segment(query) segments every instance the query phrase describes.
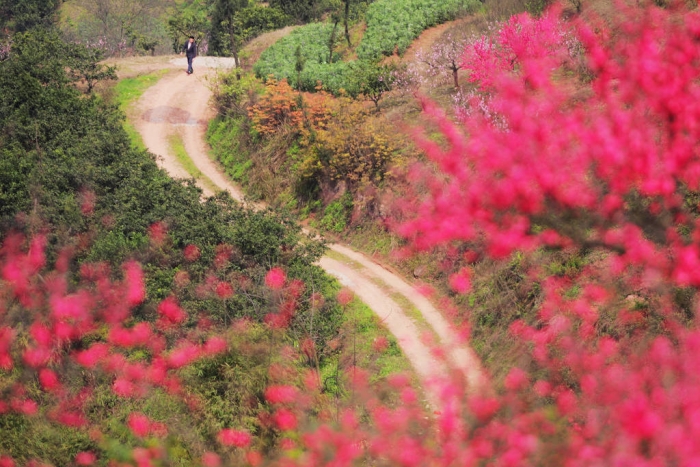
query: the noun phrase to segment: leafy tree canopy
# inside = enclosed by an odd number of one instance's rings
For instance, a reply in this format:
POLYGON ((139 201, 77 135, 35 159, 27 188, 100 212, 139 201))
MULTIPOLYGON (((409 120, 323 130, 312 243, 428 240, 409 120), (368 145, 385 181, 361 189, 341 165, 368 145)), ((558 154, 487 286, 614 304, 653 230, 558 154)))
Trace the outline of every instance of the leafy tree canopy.
POLYGON ((0 0, 0 30, 5 29, 19 32, 23 32, 39 26, 47 27, 53 25, 57 11, 63 0, 0 0))

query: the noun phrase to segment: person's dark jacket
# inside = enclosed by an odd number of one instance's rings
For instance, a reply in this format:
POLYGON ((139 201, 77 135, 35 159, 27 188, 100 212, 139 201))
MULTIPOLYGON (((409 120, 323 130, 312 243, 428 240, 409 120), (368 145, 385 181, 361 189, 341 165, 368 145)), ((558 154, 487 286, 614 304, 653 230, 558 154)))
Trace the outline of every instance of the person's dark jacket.
POLYGON ((185 44, 183 48, 183 50, 188 58, 193 58, 197 56, 197 46, 196 42, 192 42, 190 46, 190 44, 189 39, 185 44))

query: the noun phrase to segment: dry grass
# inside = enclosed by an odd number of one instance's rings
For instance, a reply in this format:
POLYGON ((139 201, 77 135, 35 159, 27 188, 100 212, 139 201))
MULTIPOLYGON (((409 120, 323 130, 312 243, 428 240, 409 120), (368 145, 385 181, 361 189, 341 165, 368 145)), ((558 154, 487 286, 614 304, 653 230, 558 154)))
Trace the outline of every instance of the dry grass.
POLYGON ((352 26, 349 30, 351 43, 351 47, 348 47, 341 24, 339 24, 339 32, 340 36, 338 44, 335 49, 335 52, 339 53, 344 61, 348 61, 357 60, 356 49, 363 37, 366 30, 366 23, 362 22, 352 26))
POLYGON ((152 73, 164 69, 176 68, 177 66, 171 63, 172 59, 179 58, 179 55, 160 55, 158 56, 136 56, 120 58, 115 57, 107 59, 102 62, 107 65, 117 67, 117 75, 120 80, 131 78, 152 73))
POLYGON ((249 42, 243 49, 241 55, 241 66, 242 70, 247 72, 252 70, 253 65, 264 51, 275 43, 281 38, 286 36, 298 27, 296 26, 288 26, 284 28, 262 34, 249 42))
POLYGON ((521 13, 527 10, 527 0, 486 0, 486 19, 491 22, 498 21, 504 21, 516 14, 521 13))
POLYGON ((617 9, 613 0, 582 0, 582 10, 581 17, 586 21, 594 21, 600 18, 605 20, 610 19, 617 14, 617 9))

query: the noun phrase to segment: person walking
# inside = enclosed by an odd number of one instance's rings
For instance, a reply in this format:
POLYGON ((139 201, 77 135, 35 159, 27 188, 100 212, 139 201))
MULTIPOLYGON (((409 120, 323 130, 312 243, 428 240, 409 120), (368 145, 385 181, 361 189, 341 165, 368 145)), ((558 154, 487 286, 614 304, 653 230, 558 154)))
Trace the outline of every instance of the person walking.
POLYGON ((197 55, 197 45, 195 42, 194 36, 189 36, 189 40, 184 46, 181 52, 186 54, 188 65, 187 73, 192 75, 193 71, 192 63, 194 59, 197 55))

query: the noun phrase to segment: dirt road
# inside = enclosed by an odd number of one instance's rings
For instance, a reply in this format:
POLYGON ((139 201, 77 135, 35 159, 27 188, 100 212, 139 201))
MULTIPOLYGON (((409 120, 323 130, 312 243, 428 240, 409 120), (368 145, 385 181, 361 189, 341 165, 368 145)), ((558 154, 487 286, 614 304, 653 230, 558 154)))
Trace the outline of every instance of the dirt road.
MULTIPOLYGON (((472 351, 459 340, 449 324, 429 301, 404 280, 363 255, 345 246, 330 245, 331 252, 320 261, 320 265, 367 304, 397 339, 402 350, 422 380, 427 399, 434 408, 440 408, 440 399, 432 382, 447 374, 447 370, 461 370, 473 387, 479 386, 482 379, 479 364, 472 351), (422 337, 425 332, 409 314, 406 305, 401 306, 398 302, 407 303, 422 316, 421 321, 427 323, 444 348, 447 359, 436 358, 431 348, 422 337)), ((173 153, 170 142, 174 134, 181 138, 187 153, 196 167, 217 187, 228 191, 236 200, 243 201, 243 195, 240 189, 226 178, 209 156, 204 136, 208 120, 214 116, 209 102, 212 94, 208 82, 215 74, 215 68, 204 68, 195 62, 195 74, 188 75, 180 68, 168 74, 145 92, 137 104, 134 123, 148 149, 159 157, 159 164, 175 178, 190 177, 173 153)), ((198 180, 206 195, 212 194, 212 189, 198 180)), ((218 63, 211 58, 206 64, 213 67, 218 63)))

